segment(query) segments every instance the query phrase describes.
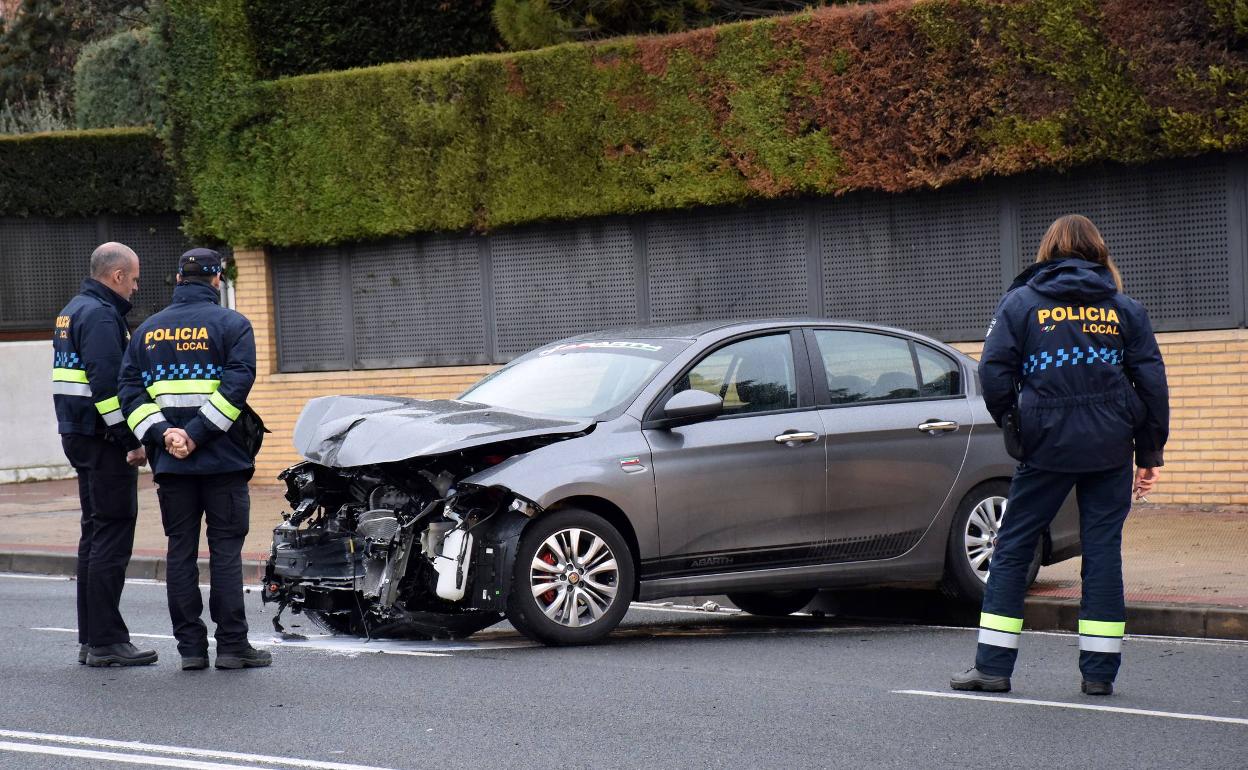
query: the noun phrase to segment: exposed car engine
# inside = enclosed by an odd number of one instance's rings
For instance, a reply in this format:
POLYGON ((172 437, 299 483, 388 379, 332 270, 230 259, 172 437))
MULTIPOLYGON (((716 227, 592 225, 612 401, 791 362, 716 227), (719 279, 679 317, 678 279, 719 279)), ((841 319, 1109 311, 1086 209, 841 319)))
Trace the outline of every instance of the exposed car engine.
POLYGON ((280 633, 282 610, 303 613, 327 631, 370 637, 455 638, 466 636, 502 620, 516 540, 527 518, 538 512, 536 506, 501 488, 460 484, 460 480, 518 453, 555 438, 489 446, 480 450, 353 468, 332 468, 307 461, 291 467, 278 477, 285 482, 291 510, 283 513, 285 521, 275 529, 262 599, 280 605, 274 625, 280 633))

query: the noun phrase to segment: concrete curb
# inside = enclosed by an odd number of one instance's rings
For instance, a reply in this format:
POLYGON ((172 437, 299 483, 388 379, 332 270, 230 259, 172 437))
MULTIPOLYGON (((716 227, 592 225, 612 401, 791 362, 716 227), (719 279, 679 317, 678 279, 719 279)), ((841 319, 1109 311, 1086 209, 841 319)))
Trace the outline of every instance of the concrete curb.
MULTIPOLYGON (((1136 602, 1127 605, 1127 629, 1134 634, 1248 640, 1248 608, 1225 606, 1136 602)), ((70 576, 76 575, 77 554, 29 550, 25 551, 0 551, 0 572, 70 576)), ((1070 631, 1077 630, 1079 600, 1033 596, 1027 598, 1025 606, 1025 624, 1028 629, 1070 631)), ((137 556, 132 558, 127 571, 127 578, 164 580, 167 573, 166 559, 157 557, 137 556)), ((257 584, 263 580, 265 561, 243 560, 244 583, 257 584)), ((207 575, 208 561, 201 559, 199 565, 202 575, 207 575)), ((922 618, 919 622, 935 622, 934 618, 922 618)), ((852 616, 863 615, 848 607, 852 616)))
MULTIPOLYGON (((0 572, 62 576, 75 576, 77 568, 77 554, 30 550, 22 551, 0 552, 0 572)), ((165 581, 167 574, 167 563, 165 558, 145 556, 136 556, 131 559, 127 569, 127 578, 165 581)), ((256 584, 264 579, 265 562, 245 559, 243 563, 243 579, 245 584, 256 584)), ((198 562, 202 577, 207 577, 208 561, 200 558, 198 562)))
MULTIPOLYGON (((1126 625, 1129 634, 1248 640, 1248 609, 1229 606, 1135 602, 1127 604, 1126 625)), ((1078 626, 1079 601, 1072 599, 1056 599, 1048 597, 1030 597, 1026 600, 1024 616, 1026 627, 1035 630, 1052 630, 1075 631, 1078 626)))

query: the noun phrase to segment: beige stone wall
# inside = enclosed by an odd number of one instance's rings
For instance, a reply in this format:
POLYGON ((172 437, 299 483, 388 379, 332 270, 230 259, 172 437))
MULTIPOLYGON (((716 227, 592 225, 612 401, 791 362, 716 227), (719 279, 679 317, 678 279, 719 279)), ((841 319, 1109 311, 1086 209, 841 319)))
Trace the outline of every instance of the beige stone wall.
MULTIPOLYGON (((1172 430, 1160 490, 1150 497, 1151 502, 1216 506, 1248 504, 1248 329, 1158 335, 1172 388, 1172 430)), ((278 373, 273 334, 273 301, 267 261, 262 251, 237 250, 236 308, 251 319, 257 336, 258 378, 249 401, 272 431, 258 460, 255 483, 273 481, 277 473, 299 459, 290 445, 295 420, 308 398, 345 393, 393 395, 421 398, 454 397, 495 367, 481 366, 289 374, 278 373)), ((983 343, 962 343, 956 347, 976 357, 983 343)))

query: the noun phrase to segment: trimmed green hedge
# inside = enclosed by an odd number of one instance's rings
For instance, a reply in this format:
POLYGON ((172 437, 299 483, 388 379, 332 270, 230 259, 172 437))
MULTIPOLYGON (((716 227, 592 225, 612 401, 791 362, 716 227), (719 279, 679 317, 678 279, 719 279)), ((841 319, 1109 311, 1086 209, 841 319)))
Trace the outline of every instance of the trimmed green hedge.
POLYGON ((258 82, 245 25, 225 23, 241 14, 241 0, 171 0, 173 61, 196 61, 197 71, 182 71, 175 120, 183 133, 178 166, 197 201, 193 229, 238 244, 311 244, 385 237, 431 230, 485 229, 522 223, 864 189, 896 191, 936 187, 967 179, 1108 161, 1128 163, 1248 147, 1248 57, 1234 41, 1233 16, 1202 0, 949 0, 838 8, 663 37, 637 38, 258 82))
POLYGON ((348 0, 247 0, 245 9, 263 77, 284 77, 410 60, 439 58, 502 50, 502 44, 491 17, 492 0, 368 0, 352 2, 348 0))
POLYGON ((145 126, 160 125, 163 121, 163 108, 159 93, 159 82, 163 55, 159 39, 150 28, 125 31, 85 46, 79 56, 74 69, 76 123, 81 129, 129 126, 145 126))
POLYGON ((124 214, 165 213, 174 209, 173 177, 165 158, 162 141, 149 129, 109 129, 89 131, 73 131, 0 137, 0 216, 92 216, 103 213, 124 214))

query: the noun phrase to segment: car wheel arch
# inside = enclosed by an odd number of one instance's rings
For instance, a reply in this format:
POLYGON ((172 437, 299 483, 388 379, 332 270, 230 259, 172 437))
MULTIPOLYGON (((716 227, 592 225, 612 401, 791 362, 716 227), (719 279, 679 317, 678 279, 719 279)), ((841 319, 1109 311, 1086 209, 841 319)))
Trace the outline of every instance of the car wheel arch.
POLYGON ((604 498, 588 495, 577 495, 560 500, 544 508, 544 514, 571 508, 584 510, 600 516, 617 529, 624 538, 629 549, 634 568, 634 575, 638 576, 634 588, 639 588, 641 567, 640 560, 640 546, 634 526, 625 512, 613 502, 604 498))

